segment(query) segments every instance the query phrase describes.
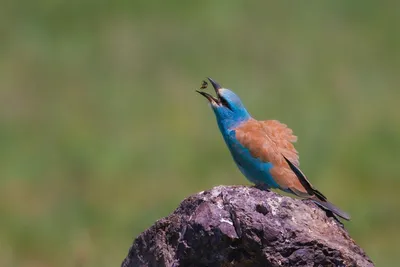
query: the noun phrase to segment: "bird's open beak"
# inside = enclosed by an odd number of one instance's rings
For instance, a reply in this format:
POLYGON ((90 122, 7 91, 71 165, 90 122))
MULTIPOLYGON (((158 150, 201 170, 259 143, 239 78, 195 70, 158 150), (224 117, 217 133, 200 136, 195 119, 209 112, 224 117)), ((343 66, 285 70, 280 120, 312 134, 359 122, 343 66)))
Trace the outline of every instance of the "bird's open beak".
POLYGON ((202 91, 197 90, 195 91, 202 95, 206 98, 207 98, 210 103, 213 104, 217 104, 219 103, 219 99, 218 99, 207 93, 202 91))
POLYGON ((223 88, 216 82, 212 79, 208 77, 208 79, 212 85, 216 93, 217 98, 205 92, 197 90, 195 91, 207 98, 211 104, 215 104, 219 105, 220 104, 219 93, 219 89, 223 88))

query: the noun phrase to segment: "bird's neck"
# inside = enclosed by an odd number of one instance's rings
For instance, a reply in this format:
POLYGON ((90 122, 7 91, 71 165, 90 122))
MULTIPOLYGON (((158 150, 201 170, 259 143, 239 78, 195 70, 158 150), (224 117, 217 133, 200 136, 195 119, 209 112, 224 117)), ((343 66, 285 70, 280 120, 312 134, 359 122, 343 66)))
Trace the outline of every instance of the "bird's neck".
POLYGON ((217 118, 217 122, 220 130, 221 130, 222 133, 226 132, 237 127, 241 124, 251 119, 250 115, 246 116, 237 118, 226 118, 220 119, 222 118, 217 118))

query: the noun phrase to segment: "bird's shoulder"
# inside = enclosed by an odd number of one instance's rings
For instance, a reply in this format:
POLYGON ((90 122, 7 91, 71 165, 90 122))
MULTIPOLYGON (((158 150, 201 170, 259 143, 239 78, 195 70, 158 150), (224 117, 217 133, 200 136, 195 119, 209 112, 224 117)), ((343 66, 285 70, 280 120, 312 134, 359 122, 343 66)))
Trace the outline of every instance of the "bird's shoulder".
POLYGON ((259 121, 260 124, 262 124, 264 131, 276 142, 283 142, 281 141, 287 142, 285 141, 290 142, 292 143, 297 141, 297 136, 294 135, 292 129, 289 128, 286 124, 282 123, 277 120, 266 120, 264 121, 259 121))
POLYGON ((298 153, 293 144, 297 139, 293 132, 287 125, 275 120, 271 120, 259 121, 254 119, 250 119, 235 128, 236 139, 245 147, 248 149, 253 156, 259 158, 264 161, 271 162, 277 165, 287 165, 282 155, 283 155, 297 166, 299 165, 298 153))

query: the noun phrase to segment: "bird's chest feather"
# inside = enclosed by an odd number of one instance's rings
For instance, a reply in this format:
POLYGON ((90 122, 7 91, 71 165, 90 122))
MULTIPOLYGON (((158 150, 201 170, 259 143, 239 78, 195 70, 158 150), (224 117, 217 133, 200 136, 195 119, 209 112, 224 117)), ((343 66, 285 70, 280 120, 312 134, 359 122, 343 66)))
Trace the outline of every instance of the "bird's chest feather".
POLYGON ((258 184, 266 184, 270 187, 277 188, 278 184, 274 180, 270 173, 270 169, 274 166, 269 162, 264 162, 259 159, 252 156, 249 150, 242 145, 236 138, 236 134, 235 130, 227 129, 221 132, 234 160, 241 172, 252 182, 258 184))

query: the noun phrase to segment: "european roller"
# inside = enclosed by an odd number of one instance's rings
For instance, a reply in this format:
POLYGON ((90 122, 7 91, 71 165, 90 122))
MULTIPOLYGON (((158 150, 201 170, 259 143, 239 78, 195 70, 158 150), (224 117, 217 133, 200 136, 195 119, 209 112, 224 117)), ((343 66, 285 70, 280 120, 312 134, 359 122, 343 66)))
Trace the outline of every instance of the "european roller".
POLYGON ((251 117, 249 113, 238 96, 232 91, 222 87, 216 82, 210 78, 208 78, 214 88, 216 93, 215 97, 203 91, 196 91, 207 98, 215 114, 218 126, 234 160, 243 175, 250 181, 258 186, 265 188, 276 188, 295 195, 299 197, 311 199, 317 204, 339 216, 349 221, 350 216, 329 202, 323 194, 313 187, 306 177, 299 168, 299 156, 293 144, 297 139, 290 128, 276 120, 259 121, 251 117))

